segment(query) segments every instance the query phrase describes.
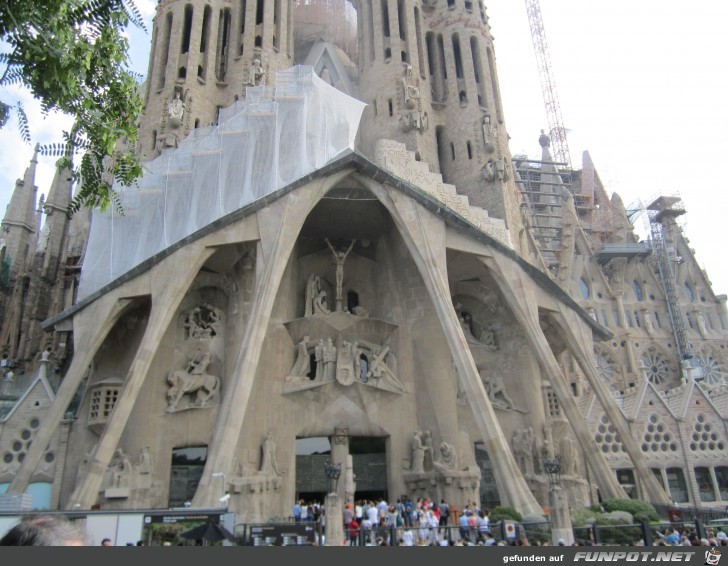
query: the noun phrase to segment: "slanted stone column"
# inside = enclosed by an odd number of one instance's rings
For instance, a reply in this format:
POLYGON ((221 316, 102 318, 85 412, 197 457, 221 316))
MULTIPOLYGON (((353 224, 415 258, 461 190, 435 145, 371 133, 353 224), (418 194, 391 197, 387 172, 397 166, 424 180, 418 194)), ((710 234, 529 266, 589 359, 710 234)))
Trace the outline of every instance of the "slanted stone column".
POLYGON ((648 463, 637 442, 633 437, 625 418, 613 401, 605 385, 598 374, 593 359, 593 353, 591 345, 587 346, 584 336, 575 331, 580 325, 576 315, 568 312, 562 307, 558 316, 551 317, 555 322, 559 323, 568 348, 586 377, 592 390, 601 404, 609 420, 616 430, 624 447, 636 469, 647 498, 652 503, 667 505, 671 503, 671 499, 659 483, 650 469, 648 463))
POLYGON ((462 379, 463 389, 469 402, 476 422, 492 463, 497 486, 504 505, 513 506, 524 514, 541 512, 541 508, 526 483, 515 461, 483 385, 463 331, 452 303, 447 273, 445 237, 446 233, 445 226, 441 220, 405 195, 396 190, 387 188, 366 178, 357 176, 361 183, 371 190, 389 211, 422 277, 446 339, 457 370, 462 379))
POLYGON ((257 372, 264 340, 267 335, 272 310, 283 276, 302 226, 311 210, 325 193, 350 173, 349 169, 300 188, 280 199, 258 213, 258 223, 261 239, 258 246, 256 274, 256 286, 252 302, 252 308, 240 346, 228 390, 224 395, 216 427, 209 446, 209 454, 198 489, 192 503, 194 507, 215 507, 217 500, 213 484, 210 480, 210 473, 219 472, 233 475, 234 449, 238 444, 257 372))
MULTIPOLYGON (((553 390, 566 417, 571 424, 584 455, 592 467, 597 484, 606 497, 628 498, 592 437, 585 419, 576 403, 568 383, 548 342, 539 323, 539 307, 533 294, 527 291, 536 284, 529 282, 520 267, 499 255, 494 255, 492 260, 482 260, 491 270, 491 274, 498 285, 504 299, 520 324, 529 343, 533 349, 544 372, 550 381, 553 390)), ((549 302, 550 307, 558 303, 557 299, 549 302)))
POLYGON ((75 504, 86 510, 95 503, 106 471, 124 431, 159 345, 168 327, 187 291, 205 261, 215 252, 215 248, 205 248, 201 250, 195 246, 189 246, 180 250, 173 257, 154 267, 151 278, 152 294, 152 308, 149 321, 143 338, 131 365, 120 396, 114 409, 110 420, 100 438, 89 465, 86 476, 76 489, 68 502, 67 508, 72 509, 75 504))
POLYGON ((9 493, 23 493, 27 488, 31 477, 38 465, 53 435, 58 428, 67 409, 99 348, 127 306, 131 305, 133 301, 126 299, 119 299, 116 295, 104 297, 96 301, 74 316, 73 325, 76 351, 73 357, 71 365, 59 388, 55 398, 43 420, 23 461, 7 491, 9 493))

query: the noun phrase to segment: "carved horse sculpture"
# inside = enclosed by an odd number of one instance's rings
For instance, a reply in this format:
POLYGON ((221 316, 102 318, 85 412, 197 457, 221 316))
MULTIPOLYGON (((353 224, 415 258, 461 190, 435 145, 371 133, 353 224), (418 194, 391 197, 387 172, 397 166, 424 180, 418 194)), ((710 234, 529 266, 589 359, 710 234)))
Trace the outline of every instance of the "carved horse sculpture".
POLYGON ((220 385, 220 378, 206 373, 194 374, 184 370, 175 370, 170 372, 167 378, 170 387, 167 393, 168 403, 167 412, 172 412, 176 410, 178 404, 185 395, 195 395, 194 407, 204 407, 213 397, 218 392, 220 385))

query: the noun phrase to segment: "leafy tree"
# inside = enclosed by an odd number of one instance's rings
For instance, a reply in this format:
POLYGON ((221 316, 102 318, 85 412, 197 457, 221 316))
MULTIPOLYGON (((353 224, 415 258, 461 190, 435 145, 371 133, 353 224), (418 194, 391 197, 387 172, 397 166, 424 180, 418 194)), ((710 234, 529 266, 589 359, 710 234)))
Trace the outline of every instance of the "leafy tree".
POLYGON ((519 522, 522 520, 522 516, 515 508, 511 507, 507 507, 497 507, 492 510, 490 514, 490 518, 491 522, 496 522, 504 519, 507 520, 511 520, 519 522))
POLYGON ((605 511, 610 512, 623 511, 631 514, 637 522, 645 521, 650 522, 656 522, 660 520, 659 515, 651 504, 642 500, 630 499, 612 498, 607 499, 602 502, 605 511))
MULTIPOLYGON (((57 110, 74 117, 73 127, 63 133, 63 143, 52 144, 40 148, 40 154, 62 157, 65 165, 73 170, 74 178, 82 186, 70 206, 72 213, 84 206, 107 208, 111 203, 120 204, 112 186, 114 180, 123 186, 131 186, 141 175, 141 165, 132 148, 137 135, 136 121, 142 107, 137 76, 128 70, 128 41, 123 33, 130 23, 145 29, 141 14, 131 0, 0 0, 0 38, 6 51, 0 54, 0 67, 4 66, 0 80, 0 86, 24 85, 39 102, 44 113, 57 110), (81 158, 74 168, 73 157, 80 154, 81 158)), ((21 136, 29 143, 31 137, 22 105, 0 100, 0 128, 5 125, 12 110, 17 112, 21 136)))

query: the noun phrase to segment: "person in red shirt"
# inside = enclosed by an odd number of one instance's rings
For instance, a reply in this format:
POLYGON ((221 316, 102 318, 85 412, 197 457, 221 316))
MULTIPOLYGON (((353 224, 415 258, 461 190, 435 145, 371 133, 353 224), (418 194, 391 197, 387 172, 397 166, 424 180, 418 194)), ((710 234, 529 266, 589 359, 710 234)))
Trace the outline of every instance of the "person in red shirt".
POLYGON ((348 528, 349 546, 358 546, 358 539, 360 528, 358 523, 355 518, 348 524, 348 528))

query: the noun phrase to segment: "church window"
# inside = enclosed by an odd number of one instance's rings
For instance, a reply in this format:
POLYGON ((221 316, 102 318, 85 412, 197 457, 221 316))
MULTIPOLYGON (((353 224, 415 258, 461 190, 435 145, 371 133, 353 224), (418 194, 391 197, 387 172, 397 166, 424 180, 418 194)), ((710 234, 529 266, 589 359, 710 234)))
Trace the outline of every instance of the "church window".
POLYGON ((122 385, 119 379, 112 382, 105 382, 97 384, 91 391, 91 398, 90 402, 88 423, 89 425, 106 424, 109 420, 117 402, 122 385))
POLYGON ((666 471, 669 493, 674 500, 679 503, 685 503, 689 501, 684 472, 681 468, 668 468, 666 471))
POLYGON ((470 141, 466 141, 468 159, 472 159, 473 158, 472 145, 470 141))
POLYGON ((579 281, 579 288, 583 299, 589 299, 591 293, 590 292, 590 288, 588 283, 585 278, 581 277, 579 281))
POLYGON ((389 38, 390 36, 389 14, 387 0, 381 0, 381 9, 382 25, 383 33, 385 38, 389 38))
POLYGON ((484 107, 486 106, 486 97, 484 87, 482 62, 479 49, 477 37, 471 36, 470 40, 472 63, 473 61, 473 68, 477 91, 478 102, 479 106, 484 107))
POLYGON ((690 285, 686 282, 684 286, 684 290, 689 302, 694 302, 694 294, 692 289, 690 285))
POLYGON ((265 0, 257 0, 256 13, 256 26, 263 24, 264 20, 264 8, 265 0))
POLYGON ((415 32, 417 44, 418 56, 418 61, 420 74, 423 78, 425 75, 425 69, 424 65, 425 61, 425 54, 424 47, 422 41, 421 18, 419 10, 416 6, 414 12, 415 28, 415 32))
POLYGON ((230 8, 225 8, 220 11, 217 49, 215 67, 217 81, 224 82, 226 77, 229 39, 231 18, 230 8))
POLYGON ((644 298, 643 292, 642 288, 638 282, 638 281, 634 280, 632 286, 633 292, 636 300, 641 302, 644 298))
POLYGON ((183 31, 182 35, 181 52, 183 54, 188 53, 189 51, 191 36, 192 19, 193 15, 193 6, 189 4, 185 6, 184 15, 183 31))
POLYGON ((166 26, 164 34, 164 39, 161 52, 161 58, 160 65, 158 69, 159 76, 158 83, 158 88, 162 88, 164 86, 165 82, 166 67, 168 62, 171 37, 173 18, 172 12, 168 12, 166 19, 166 26))
POLYGON ((405 5, 404 0, 398 0, 398 13, 399 35, 401 40, 405 41, 407 37, 406 22, 406 9, 405 5))
POLYGON ((716 500, 714 487, 712 479, 712 476, 708 467, 695 467, 694 469, 696 481, 698 488, 700 500, 703 502, 711 502, 716 500))
POLYGON ((723 501, 728 501, 728 466, 718 466, 714 468, 718 486, 720 498, 723 501))
POLYGON ((456 77, 459 79, 464 79, 464 74, 461 54, 459 36, 457 33, 452 36, 453 51, 455 63, 456 73, 456 77))
POLYGON ((273 16, 275 29, 275 33, 273 37, 273 45, 274 49, 279 50, 280 48, 280 38, 282 34, 281 1, 283 0, 275 0, 274 5, 274 12, 273 16))

